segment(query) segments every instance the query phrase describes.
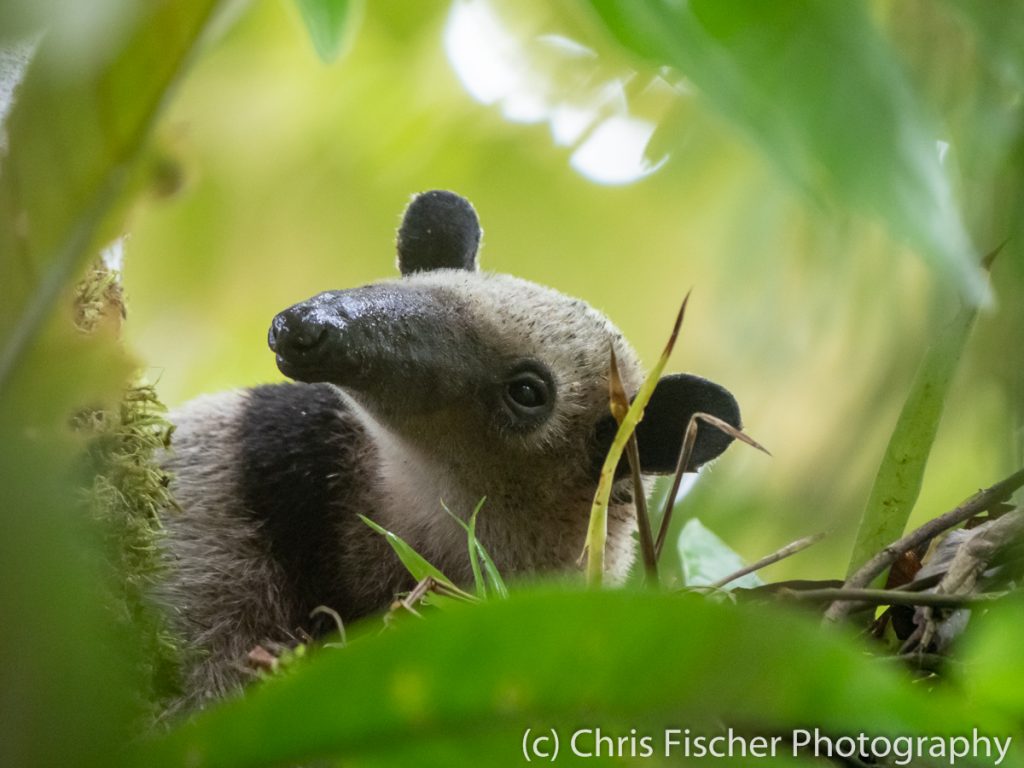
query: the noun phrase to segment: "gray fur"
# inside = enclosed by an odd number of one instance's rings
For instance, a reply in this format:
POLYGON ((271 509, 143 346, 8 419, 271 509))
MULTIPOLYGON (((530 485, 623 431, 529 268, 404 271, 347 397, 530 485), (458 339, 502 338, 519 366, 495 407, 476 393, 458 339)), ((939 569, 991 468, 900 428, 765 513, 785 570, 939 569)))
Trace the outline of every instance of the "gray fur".
MULTIPOLYGON (((328 421, 331 431, 316 450, 330 462, 324 539, 311 544, 318 561, 329 564, 323 592, 346 622, 384 607, 412 582, 382 538, 358 520, 355 513, 365 514, 401 537, 458 583, 472 582, 464 532, 442 509, 441 502, 465 519, 484 496, 477 534, 506 577, 574 569, 582 549, 597 478, 594 466, 596 424, 607 417, 609 348, 614 347, 627 392, 636 392, 643 374, 635 352, 605 316, 580 301, 522 279, 465 268, 425 268, 419 263, 402 278, 358 289, 322 294, 277 316, 270 338, 282 370, 294 378, 322 384, 291 384, 297 397, 317 386, 321 400, 337 387, 328 421), (549 416, 527 429, 495 419, 496 406, 487 398, 509 366, 522 359, 540 360, 551 373, 556 394, 549 416)), ((195 655, 187 673, 185 706, 192 707, 235 688, 246 681, 245 655, 258 644, 290 641, 311 606, 290 587, 295 575, 272 547, 281 529, 255 518, 243 468, 252 449, 286 456, 292 448, 273 434, 255 448, 239 426, 257 399, 254 391, 244 390, 196 399, 171 416, 177 427, 166 466, 174 475, 172 488, 182 513, 168 517, 167 551, 172 570, 161 595, 195 655)), ((633 563, 635 522, 629 480, 618 480, 610 508, 606 560, 609 580, 622 581, 633 563)))

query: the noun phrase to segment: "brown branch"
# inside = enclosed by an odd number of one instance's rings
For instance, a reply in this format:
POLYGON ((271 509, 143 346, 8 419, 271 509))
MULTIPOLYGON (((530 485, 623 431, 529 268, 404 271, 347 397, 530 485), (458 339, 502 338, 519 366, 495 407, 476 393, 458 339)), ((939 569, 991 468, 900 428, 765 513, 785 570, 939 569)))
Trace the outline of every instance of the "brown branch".
POLYGON ((655 544, 655 556, 659 557, 667 535, 676 499, 683 475, 688 467, 696 441, 699 422, 703 422, 736 439, 770 456, 770 452, 747 434, 715 416, 702 412, 695 412, 690 418, 685 432, 672 486, 666 501, 657 538, 655 544))
POLYGON ((707 586, 717 589, 721 588, 737 579, 780 561, 799 552, 823 539, 828 533, 821 532, 816 534, 802 538, 789 544, 749 565, 748 565, 707 586))
POLYGON ((875 605, 900 605, 946 607, 958 607, 997 600, 1010 593, 1004 592, 948 595, 944 594, 913 592, 898 590, 851 588, 826 588, 810 590, 782 590, 777 594, 798 600, 831 600, 847 604, 864 603, 875 605))
MULTIPOLYGON (((926 542, 943 532, 986 510, 995 504, 1006 500, 1024 484, 1024 469, 1021 469, 1002 481, 973 495, 956 508, 932 520, 888 545, 846 580, 844 589, 862 588, 897 560, 901 554, 926 542)), ((849 613, 850 602, 836 600, 827 610, 824 617, 826 622, 836 622, 849 613)))
POLYGON ((637 442, 634 434, 629 437, 626 448, 633 482, 634 498, 638 527, 640 546, 648 584, 655 585, 659 584, 656 551, 646 500, 646 494, 642 479, 640 462, 637 442))

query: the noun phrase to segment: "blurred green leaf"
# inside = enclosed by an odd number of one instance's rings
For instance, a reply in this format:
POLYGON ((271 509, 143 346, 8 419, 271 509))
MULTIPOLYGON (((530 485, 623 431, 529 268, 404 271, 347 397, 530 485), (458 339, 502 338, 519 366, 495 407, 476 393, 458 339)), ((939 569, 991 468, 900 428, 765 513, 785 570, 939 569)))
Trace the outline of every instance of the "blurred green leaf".
MULTIPOLYGON (((947 327, 940 330, 924 355, 885 451, 860 523, 846 574, 851 575, 870 558, 901 536, 919 495, 926 466, 938 429, 947 395, 976 315, 975 307, 964 307, 947 327)), ((884 575, 876 579, 876 584, 884 581, 884 575)))
POLYGON ((59 44, 61 37, 52 27, 36 54, 7 121, 8 150, 0 175, 0 285, 5 293, 0 304, 0 388, 1 392, 59 293, 91 253, 105 215, 124 190, 131 169, 170 90, 190 58, 217 5, 216 0, 185 0, 153 2, 138 1, 121 6, 118 17, 121 27, 101 30, 106 37, 94 43, 100 54, 76 57, 59 44))
POLYGON ((81 476, 81 443, 68 427, 72 412, 84 405, 116 401, 116 393, 130 370, 130 362, 106 335, 86 337, 73 330, 70 316, 61 315, 33 345, 0 401, 0 589, 0 612, 5 626, 0 636, 0 656, 7 660, 0 673, 0 765, 27 768, 62 766, 102 768, 121 765, 121 748, 137 731, 146 703, 139 701, 145 683, 131 677, 138 665, 138 648, 109 614, 109 594, 104 590, 101 540, 81 504, 81 487, 92 479, 81 476))
MULTIPOLYGON (((691 518, 684 526, 677 541, 677 545, 683 572, 683 583, 687 586, 706 586, 714 583, 743 568, 746 564, 741 557, 697 518, 691 518)), ((760 586, 764 583, 755 573, 750 573, 731 582, 726 586, 730 589, 738 587, 749 588, 760 586)))
POLYGON ((983 46, 983 58, 990 62, 1018 88, 1024 87, 1024 5, 1018 2, 1004 3, 980 3, 967 0, 946 0, 949 4, 956 8, 976 30, 983 46))
POLYGON ((964 639, 963 657, 964 664, 960 673, 961 682, 972 702, 979 702, 990 708, 994 708, 1019 723, 1024 721, 1024 656, 1019 651, 1021 639, 1024 635, 1024 597, 1019 596, 1003 601, 975 619, 964 639))
POLYGON ((632 2, 628 0, 590 0, 602 21, 621 43, 652 62, 676 68, 698 87, 707 101, 757 143, 772 162, 813 197, 832 196, 845 206, 880 217, 897 238, 908 241, 945 277, 954 281, 972 304, 986 300, 990 294, 976 262, 976 254, 940 164, 937 141, 941 135, 915 95, 892 50, 871 23, 865 3, 791 0, 769 3, 752 0, 722 3, 713 0, 632 2))
POLYGON ((326 63, 332 63, 343 50, 347 39, 360 11, 360 3, 356 0, 295 0, 318 55, 326 63))
POLYGON ((540 591, 518 593, 514 599, 452 610, 319 656, 285 680, 272 680, 241 699, 227 702, 145 746, 141 755, 147 766, 263 766, 329 756, 345 757, 347 765, 390 763, 396 754, 417 756, 418 765, 441 749, 454 765, 488 755, 488 765, 521 765, 523 730, 559 728, 562 736, 582 725, 612 729, 672 724, 713 731, 717 720, 759 734, 812 724, 844 733, 921 734, 959 732, 964 723, 980 723, 997 733, 1007 724, 941 690, 924 691, 896 670, 866 656, 862 647, 837 633, 823 631, 815 621, 774 609, 718 605, 690 596, 602 591, 540 591))

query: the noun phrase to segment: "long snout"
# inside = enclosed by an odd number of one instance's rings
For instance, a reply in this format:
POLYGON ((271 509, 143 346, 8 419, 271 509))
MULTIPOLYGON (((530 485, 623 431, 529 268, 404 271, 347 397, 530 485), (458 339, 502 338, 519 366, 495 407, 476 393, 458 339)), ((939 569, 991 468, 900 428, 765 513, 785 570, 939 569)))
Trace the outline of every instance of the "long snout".
POLYGON ((279 369, 288 377, 308 381, 321 380, 332 365, 337 365, 335 349, 345 333, 346 324, 351 320, 344 291, 321 293, 308 300, 292 306, 275 316, 268 332, 268 345, 275 354, 279 369))
POLYGON ((368 381, 421 375, 436 365, 438 356, 451 355, 456 333, 451 321, 451 306, 433 290, 393 282, 322 293, 282 311, 273 319, 268 334, 268 344, 275 354, 278 367, 287 377, 306 382, 331 382, 340 386, 360 388, 368 381))

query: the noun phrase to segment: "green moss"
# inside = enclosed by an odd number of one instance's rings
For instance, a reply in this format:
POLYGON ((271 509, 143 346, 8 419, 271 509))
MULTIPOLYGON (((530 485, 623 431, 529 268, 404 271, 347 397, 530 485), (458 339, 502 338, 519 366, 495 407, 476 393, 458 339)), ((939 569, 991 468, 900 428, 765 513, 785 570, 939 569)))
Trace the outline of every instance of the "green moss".
MULTIPOLYGON (((161 516, 174 505, 169 490, 169 476, 156 463, 157 456, 168 446, 173 429, 153 385, 139 378, 126 385, 119 401, 114 406, 82 409, 72 418, 76 430, 87 437, 85 477, 90 478, 82 492, 85 509, 100 527, 110 571, 109 604, 115 620, 123 624, 139 644, 139 678, 143 683, 144 707, 155 716, 165 701, 177 692, 179 648, 161 612, 152 603, 150 596, 163 570, 158 541, 163 534, 161 516)), ((75 289, 75 322, 81 332, 90 334, 110 321, 119 326, 125 315, 118 273, 98 263, 75 289)))

